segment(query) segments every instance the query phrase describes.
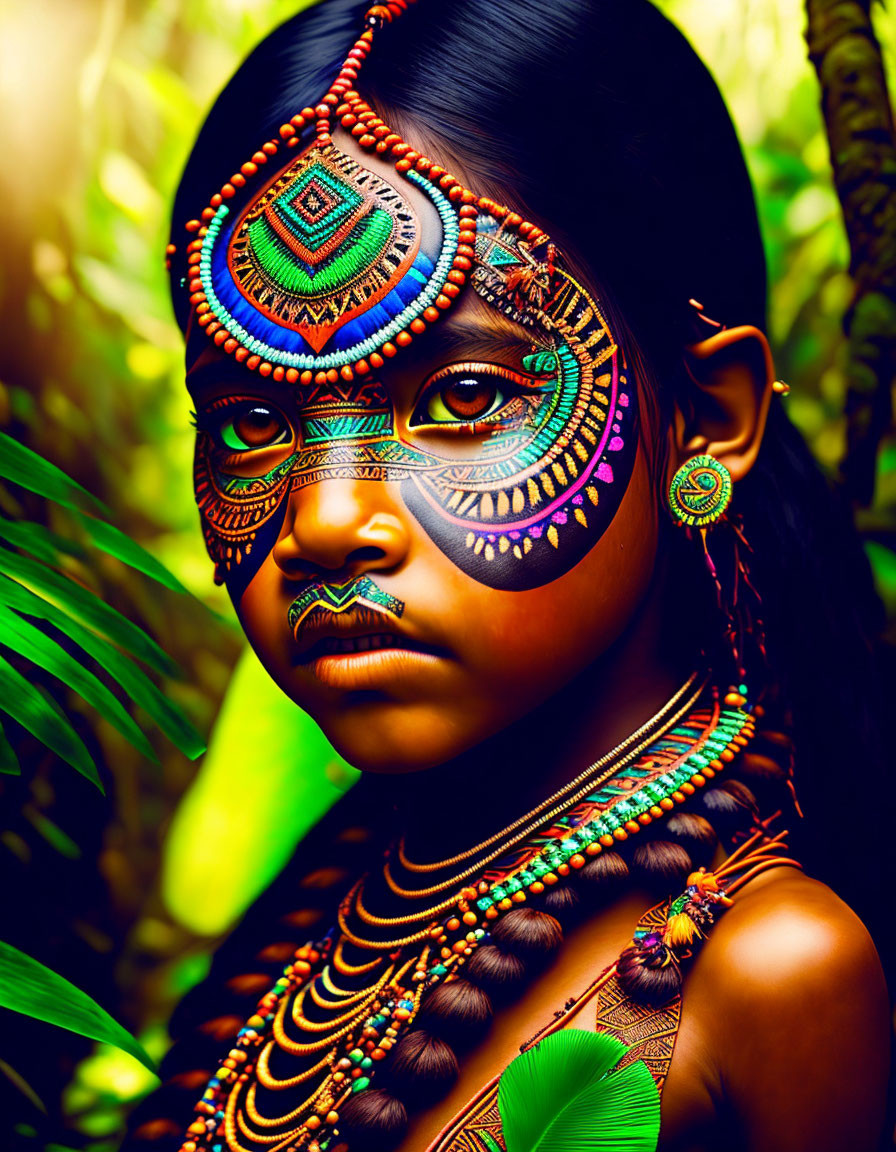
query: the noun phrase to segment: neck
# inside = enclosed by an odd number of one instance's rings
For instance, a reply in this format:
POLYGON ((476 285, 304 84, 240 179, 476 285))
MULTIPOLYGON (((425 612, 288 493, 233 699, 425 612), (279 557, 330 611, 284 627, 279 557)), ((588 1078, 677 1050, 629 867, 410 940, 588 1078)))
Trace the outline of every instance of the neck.
POLYGON ((484 840, 536 806, 616 746, 660 710, 695 669, 694 659, 682 660, 662 652, 656 638, 661 635, 662 598, 655 584, 635 621, 613 647, 532 713, 456 758, 402 782, 406 851, 411 859, 424 862, 447 858, 484 840))

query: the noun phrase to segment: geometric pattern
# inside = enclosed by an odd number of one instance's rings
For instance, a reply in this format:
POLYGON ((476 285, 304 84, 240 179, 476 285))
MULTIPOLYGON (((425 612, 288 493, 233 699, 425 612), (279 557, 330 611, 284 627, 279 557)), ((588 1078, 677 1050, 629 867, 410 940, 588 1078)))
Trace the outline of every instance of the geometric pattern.
POLYGON ((368 308, 395 286, 412 263, 418 244, 416 218, 407 203, 388 182, 357 165, 340 163, 333 150, 312 149, 285 170, 251 205, 236 226, 229 254, 230 269, 238 288, 247 301, 269 319, 297 330, 316 352, 326 344, 336 329, 361 310, 368 308))

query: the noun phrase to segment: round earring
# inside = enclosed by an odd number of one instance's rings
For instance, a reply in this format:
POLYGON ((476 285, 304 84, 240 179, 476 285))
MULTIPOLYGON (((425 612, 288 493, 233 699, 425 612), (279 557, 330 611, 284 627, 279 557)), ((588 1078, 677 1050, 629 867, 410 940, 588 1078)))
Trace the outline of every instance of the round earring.
POLYGON ((677 523, 702 529, 718 521, 726 511, 732 495, 732 482, 729 470, 716 458, 707 454, 693 456, 682 464, 675 473, 670 484, 668 495, 671 515, 677 523))

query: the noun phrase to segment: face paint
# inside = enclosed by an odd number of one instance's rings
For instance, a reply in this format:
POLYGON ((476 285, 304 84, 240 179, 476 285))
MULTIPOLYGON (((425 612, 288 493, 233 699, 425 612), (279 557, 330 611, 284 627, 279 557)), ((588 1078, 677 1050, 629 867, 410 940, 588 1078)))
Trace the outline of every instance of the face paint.
POLYGON ((293 601, 288 610, 288 622, 294 633, 314 610, 322 610, 335 614, 343 613, 359 605, 371 608, 375 611, 385 612, 400 620, 405 608, 404 602, 382 590, 371 577, 365 575, 339 584, 316 581, 311 584, 293 601))
MULTIPOLYGON (((331 476, 400 481, 403 500, 431 538, 463 571, 490 587, 511 590, 531 589, 563 575, 589 551, 612 520, 631 475, 636 445, 636 404, 619 348, 597 303, 563 267, 561 259, 548 241, 532 247, 490 217, 480 221, 472 283, 479 296, 529 334, 532 350, 522 358, 521 373, 505 365, 461 363, 432 375, 411 418, 411 430, 436 427, 472 431, 449 460, 398 437, 390 397, 378 379, 294 386, 300 428, 279 435, 279 458, 265 473, 248 477, 232 474, 278 449, 277 443, 241 450, 237 441, 215 447, 211 436, 200 437, 196 460, 196 491, 211 552, 237 598, 276 538, 289 492, 331 476), (484 406, 490 382, 501 403, 484 406), (453 386, 452 409, 441 397, 453 386), (222 447, 235 449, 222 461, 222 447)), ((226 413, 244 414, 258 400, 229 398, 216 405, 218 429, 235 427, 226 413)))

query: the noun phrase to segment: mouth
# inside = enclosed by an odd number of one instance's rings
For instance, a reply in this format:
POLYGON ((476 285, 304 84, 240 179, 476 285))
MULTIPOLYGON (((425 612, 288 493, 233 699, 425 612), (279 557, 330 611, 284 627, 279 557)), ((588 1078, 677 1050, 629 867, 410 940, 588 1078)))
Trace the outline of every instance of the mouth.
POLYGON ((325 686, 342 691, 417 691, 421 676, 430 674, 444 662, 447 652, 412 635, 406 625, 397 625, 391 615, 364 605, 355 604, 351 609, 337 612, 317 606, 306 615, 295 631, 296 646, 294 656, 296 666, 325 686))
POLYGON ((341 635, 333 635, 320 637, 300 655, 299 663, 310 664, 320 658, 330 656, 349 656, 388 649, 435 654, 436 650, 431 646, 419 643, 406 636, 390 631, 381 631, 349 636, 341 635))

